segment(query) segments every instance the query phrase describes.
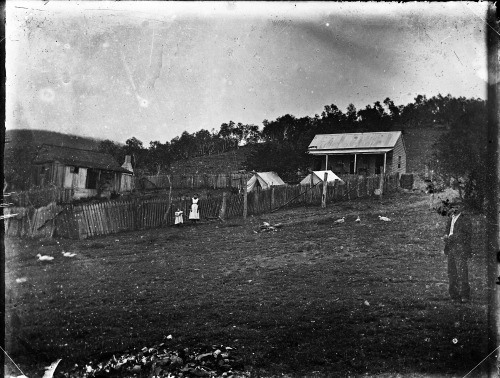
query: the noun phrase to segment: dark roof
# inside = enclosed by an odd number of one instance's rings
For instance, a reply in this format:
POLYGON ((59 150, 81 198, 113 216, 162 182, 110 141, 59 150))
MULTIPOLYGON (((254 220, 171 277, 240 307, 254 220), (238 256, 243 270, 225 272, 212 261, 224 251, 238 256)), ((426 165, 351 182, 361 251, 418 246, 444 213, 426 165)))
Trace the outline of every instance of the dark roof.
POLYGON ((37 157, 33 161, 34 164, 40 164, 54 162, 58 162, 62 164, 81 167, 112 171, 126 173, 132 173, 119 165, 111 155, 104 153, 95 151, 71 148, 45 144, 40 147, 37 157))

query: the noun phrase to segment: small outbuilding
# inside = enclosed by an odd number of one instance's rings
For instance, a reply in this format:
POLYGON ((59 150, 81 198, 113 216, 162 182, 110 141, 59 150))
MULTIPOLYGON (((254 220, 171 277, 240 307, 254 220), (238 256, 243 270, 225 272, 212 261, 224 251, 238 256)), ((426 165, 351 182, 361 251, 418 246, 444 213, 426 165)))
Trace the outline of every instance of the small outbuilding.
POLYGON ((282 186, 287 184, 274 172, 255 172, 252 177, 248 180, 247 185, 247 193, 258 188, 269 189, 273 186, 282 186))
POLYGON ((303 179, 300 183, 302 185, 310 185, 312 179, 313 186, 320 182, 324 182, 325 172, 327 175, 327 183, 331 183, 337 181, 338 179, 338 181, 343 183, 343 180, 339 178, 336 174, 329 170, 327 171, 314 171, 312 172, 303 179))

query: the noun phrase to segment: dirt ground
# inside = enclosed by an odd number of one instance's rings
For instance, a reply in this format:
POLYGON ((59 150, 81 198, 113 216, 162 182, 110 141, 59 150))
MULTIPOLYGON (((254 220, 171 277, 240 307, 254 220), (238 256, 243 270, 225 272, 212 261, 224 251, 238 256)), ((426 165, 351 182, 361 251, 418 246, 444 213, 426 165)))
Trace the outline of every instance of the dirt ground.
MULTIPOLYGON (((170 334, 172 347, 190 347, 217 344, 231 345, 242 354, 244 367, 254 376, 323 377, 370 376, 464 376, 486 356, 486 299, 483 219, 475 215, 475 255, 470 262, 470 279, 473 291, 473 302, 464 305, 451 302, 447 294, 446 259, 442 252, 441 236, 444 232, 444 218, 429 210, 428 196, 415 193, 399 193, 380 199, 365 199, 329 205, 324 209, 317 207, 288 208, 265 216, 213 222, 124 233, 88 240, 6 240, 6 302, 7 352, 28 377, 41 376, 44 367, 59 357, 63 359, 55 375, 59 378, 74 365, 105 358, 128 349, 139 348, 161 342, 170 334), (263 221, 284 224, 279 232, 258 232, 263 221), (38 254, 55 256, 52 262, 37 261, 38 254), (380 222, 378 215, 388 216, 392 222, 380 222), (77 253, 71 258, 62 256, 62 251, 77 253), (343 216, 346 223, 334 224, 335 220, 343 216)), ((481 365, 467 377, 484 376, 481 365)), ((6 370, 16 376, 21 374, 10 362, 6 370)))

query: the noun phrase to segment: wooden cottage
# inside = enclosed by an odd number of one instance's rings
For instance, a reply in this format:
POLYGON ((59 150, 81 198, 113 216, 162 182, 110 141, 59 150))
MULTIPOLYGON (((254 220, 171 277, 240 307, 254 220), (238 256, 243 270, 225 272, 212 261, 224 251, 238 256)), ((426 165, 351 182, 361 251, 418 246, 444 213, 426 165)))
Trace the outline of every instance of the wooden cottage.
POLYGON ((317 161, 317 169, 324 170, 330 170, 339 175, 352 174, 365 175, 397 173, 406 173, 406 151, 401 130, 388 132, 347 133, 339 134, 320 134, 315 136, 308 148, 308 153, 322 158, 317 161))
POLYGON ((44 144, 40 148, 36 157, 33 162, 33 185, 41 187, 52 186, 74 190, 76 198, 95 196, 99 194, 108 195, 113 192, 120 192, 130 190, 130 184, 124 184, 130 181, 133 172, 119 165, 111 155, 101 152, 44 144))

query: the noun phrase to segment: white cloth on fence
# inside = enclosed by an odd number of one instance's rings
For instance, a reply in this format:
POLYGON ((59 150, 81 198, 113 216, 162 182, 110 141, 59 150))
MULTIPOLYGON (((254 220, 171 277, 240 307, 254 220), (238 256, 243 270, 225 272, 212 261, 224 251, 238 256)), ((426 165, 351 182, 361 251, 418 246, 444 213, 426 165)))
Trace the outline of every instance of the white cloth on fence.
POLYGON ((183 212, 181 211, 176 211, 175 214, 175 224, 182 224, 183 222, 183 214, 182 216, 183 212))
POLYGON ((192 202, 191 209, 189 216, 189 219, 192 220, 199 220, 200 218, 198 207, 198 203, 199 199, 197 198, 192 198, 192 202))

